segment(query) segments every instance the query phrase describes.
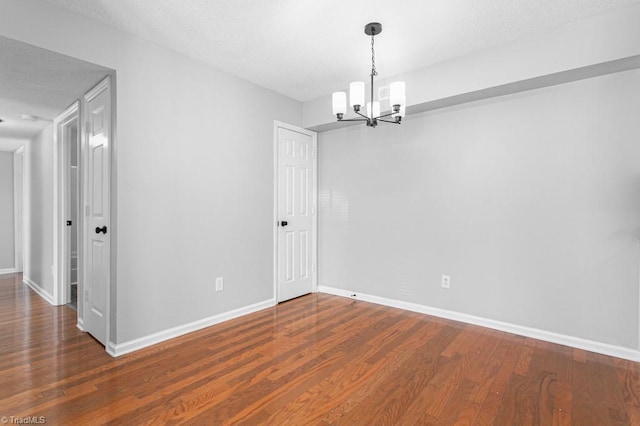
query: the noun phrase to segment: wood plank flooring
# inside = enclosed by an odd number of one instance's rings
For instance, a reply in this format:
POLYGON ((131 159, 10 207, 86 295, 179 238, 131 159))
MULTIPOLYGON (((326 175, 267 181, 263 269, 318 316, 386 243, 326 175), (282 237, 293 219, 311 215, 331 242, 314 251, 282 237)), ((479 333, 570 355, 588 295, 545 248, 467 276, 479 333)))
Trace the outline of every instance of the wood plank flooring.
POLYGON ((190 424, 343 425, 484 424, 509 425, 640 425, 640 364, 478 327, 330 295, 313 294, 115 359, 106 354, 102 346, 75 327, 75 312, 67 307, 52 307, 21 283, 21 275, 0 277, 0 416, 45 416, 48 424, 190 424))

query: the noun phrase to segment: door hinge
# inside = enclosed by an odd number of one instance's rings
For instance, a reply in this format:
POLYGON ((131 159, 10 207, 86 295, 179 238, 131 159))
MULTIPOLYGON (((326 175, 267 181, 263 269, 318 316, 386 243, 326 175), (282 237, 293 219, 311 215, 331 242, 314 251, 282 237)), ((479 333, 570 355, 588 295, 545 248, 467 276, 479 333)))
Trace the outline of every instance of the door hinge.
POLYGON ((85 215, 87 218, 90 214, 90 208, 87 204, 85 207, 85 215))
POLYGON ((312 272, 315 272, 316 271, 316 267, 315 263, 312 263, 311 268, 312 272))
POLYGON ((91 123, 92 122, 88 121, 86 123, 86 130, 87 134, 91 135, 92 133, 92 128, 91 123))

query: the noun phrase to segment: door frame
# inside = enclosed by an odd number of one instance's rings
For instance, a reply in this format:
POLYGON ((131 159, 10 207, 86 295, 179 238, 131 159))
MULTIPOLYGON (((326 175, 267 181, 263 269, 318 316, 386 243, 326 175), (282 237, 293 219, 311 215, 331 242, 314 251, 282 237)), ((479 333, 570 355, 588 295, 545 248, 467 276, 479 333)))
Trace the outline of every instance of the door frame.
POLYGON ((274 303, 279 303, 278 290, 278 264, 278 233, 279 229, 278 224, 278 198, 279 180, 278 165, 279 167, 278 130, 281 128, 312 137, 313 184, 312 199, 312 240, 311 244, 312 248, 312 292, 317 292, 318 285, 317 280, 318 271, 317 246, 318 239, 317 236, 317 201, 318 197, 317 190, 318 186, 317 171, 317 132, 283 122, 274 120, 273 155, 274 155, 273 182, 274 187, 273 194, 273 284, 274 303))
POLYGON ((77 328, 84 332, 83 317, 85 245, 87 237, 85 219, 85 174, 87 133, 87 121, 85 104, 96 91, 105 86, 109 87, 111 111, 109 158, 109 216, 110 252, 109 279, 107 283, 106 308, 106 352, 113 356, 116 338, 116 321, 115 310, 117 269, 116 265, 117 253, 117 160, 116 152, 117 140, 117 111, 116 74, 114 70, 101 80, 80 99, 54 120, 54 254, 53 262, 54 271, 54 301, 56 305, 63 305, 62 295, 64 283, 61 274, 64 269, 64 243, 60 237, 66 233, 66 224, 63 220, 65 203, 63 182, 61 174, 64 170, 62 162, 64 158, 62 140, 58 135, 58 118, 62 119, 65 113, 71 113, 76 103, 78 108, 78 124, 79 146, 78 175, 79 186, 78 199, 79 212, 78 217, 78 279, 77 328))
MULTIPOLYGON (((77 99, 73 104, 54 119, 54 212, 53 216, 54 230, 54 275, 53 300, 56 305, 65 305, 69 296, 66 284, 69 277, 69 252, 70 238, 65 221, 68 216, 69 194, 68 190, 69 174, 69 160, 65 146, 68 142, 66 135, 66 127, 73 122, 77 122, 78 132, 77 136, 80 140, 83 128, 82 124, 80 103, 77 99)), ((83 266, 80 261, 82 251, 80 242, 85 236, 81 231, 83 222, 83 215, 78 213, 78 275, 82 272, 83 266)), ((83 181, 81 175, 83 168, 83 161, 79 158, 78 165, 78 179, 79 183, 78 200, 78 206, 83 205, 83 198, 81 192, 83 181)), ((81 322, 82 316, 78 307, 78 321, 81 322)), ((78 286, 78 294, 80 294, 80 280, 78 286)))
MULTIPOLYGON (((106 224, 109 230, 109 264, 106 269, 107 277, 106 283, 105 318, 105 338, 104 345, 107 352, 113 356, 111 349, 115 345, 111 339, 115 339, 115 334, 111 332, 114 327, 115 315, 111 315, 112 303, 112 295, 115 285, 115 236, 115 210, 116 188, 114 164, 115 154, 115 118, 116 113, 115 102, 115 74, 112 73, 97 84, 82 97, 82 105, 81 163, 85 165, 82 171, 82 181, 86 184, 81 188, 83 200, 81 214, 83 218, 82 227, 83 236, 81 243, 83 250, 83 257, 78 260, 84 266, 80 276, 80 281, 85 281, 87 273, 88 247, 92 230, 88 229, 89 220, 86 220, 88 205, 87 200, 90 195, 88 185, 89 179, 88 175, 89 137, 90 128, 88 104, 96 97, 102 94, 105 90, 109 92, 110 107, 108 161, 108 205, 106 219, 106 224)), ((85 288, 78 286, 78 310, 84 316, 84 308, 85 288)))
POLYGON ((15 272, 20 273, 24 271, 24 250, 25 246, 24 241, 24 201, 25 163, 25 148, 23 144, 13 152, 14 178, 14 265, 15 272), (21 173, 18 175, 16 166, 19 162, 21 166, 20 169, 21 173))

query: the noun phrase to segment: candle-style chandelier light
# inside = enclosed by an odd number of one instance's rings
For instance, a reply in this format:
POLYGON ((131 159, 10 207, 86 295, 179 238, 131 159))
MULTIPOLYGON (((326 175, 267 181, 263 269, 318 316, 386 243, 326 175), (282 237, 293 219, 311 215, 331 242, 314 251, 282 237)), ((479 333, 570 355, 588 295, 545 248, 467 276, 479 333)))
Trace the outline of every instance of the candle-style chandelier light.
POLYGON ((381 116, 380 101, 374 101, 374 78, 377 74, 375 64, 374 37, 382 32, 382 27, 380 23, 374 22, 366 25, 364 29, 365 34, 371 36, 372 65, 370 78, 371 82, 371 95, 370 102, 366 102, 366 115, 362 114, 360 111, 365 102, 365 83, 360 81, 352 82, 349 88, 349 95, 350 105, 355 113, 362 118, 345 119, 347 99, 346 92, 334 92, 332 96, 333 114, 335 114, 338 121, 359 121, 366 122, 366 125, 375 128, 379 122, 396 124, 400 124, 405 114, 406 101, 405 92, 405 81, 392 82, 389 88, 389 100, 392 110, 388 113, 381 116), (390 117, 391 120, 385 118, 390 117))

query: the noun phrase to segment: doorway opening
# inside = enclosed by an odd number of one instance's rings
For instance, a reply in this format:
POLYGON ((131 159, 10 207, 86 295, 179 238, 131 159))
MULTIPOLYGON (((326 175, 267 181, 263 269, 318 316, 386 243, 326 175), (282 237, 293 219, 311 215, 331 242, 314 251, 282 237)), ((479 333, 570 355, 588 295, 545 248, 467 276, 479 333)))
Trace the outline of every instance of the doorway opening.
POLYGON ((115 316, 111 316, 111 293, 116 291, 110 279, 115 276, 115 230, 115 202, 117 189, 115 185, 115 145, 116 71, 108 68, 15 40, 0 36, 0 72, 3 78, 0 102, 3 106, 3 124, 0 128, 0 145, 16 138, 24 142, 24 177, 23 200, 15 200, 16 212, 16 227, 22 226, 22 239, 18 228, 16 242, 23 241, 22 247, 15 246, 16 269, 23 269, 23 283, 53 305, 69 305, 76 308, 79 329, 90 333, 106 347, 111 336, 115 337, 115 316), (97 313, 99 318, 87 325, 86 318, 97 313))
POLYGON ((78 328, 89 333, 107 348, 109 340, 111 282, 113 228, 111 223, 112 175, 112 153, 114 139, 113 122, 115 103, 111 100, 115 92, 111 89, 116 76, 113 74, 105 78, 54 120, 54 239, 55 243, 54 262, 56 269, 54 284, 54 299, 58 305, 67 305, 76 310, 78 328))
POLYGON ((59 233, 59 239, 61 272, 59 285, 61 292, 60 298, 62 303, 78 311, 78 277, 79 265, 78 258, 80 233, 79 232, 79 203, 80 199, 79 164, 80 141, 79 122, 79 104, 77 100, 55 120, 56 136, 59 147, 60 159, 58 163, 61 173, 58 188, 60 192, 59 197, 61 208, 61 218, 64 222, 63 231, 59 233))

